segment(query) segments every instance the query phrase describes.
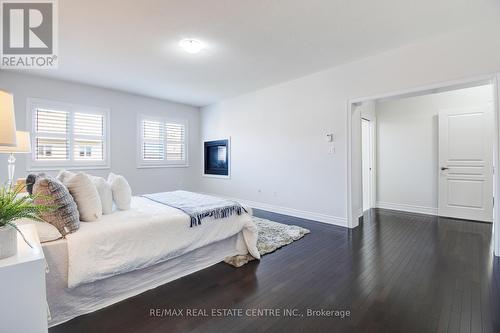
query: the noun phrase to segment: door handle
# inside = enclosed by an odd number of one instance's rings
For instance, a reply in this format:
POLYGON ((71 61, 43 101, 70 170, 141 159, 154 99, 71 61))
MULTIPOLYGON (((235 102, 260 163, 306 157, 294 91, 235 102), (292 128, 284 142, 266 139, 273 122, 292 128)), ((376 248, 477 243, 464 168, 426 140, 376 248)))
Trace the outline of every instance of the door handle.
POLYGON ((449 170, 449 168, 447 167, 441 167, 441 169, 440 167, 441 171, 449 170))

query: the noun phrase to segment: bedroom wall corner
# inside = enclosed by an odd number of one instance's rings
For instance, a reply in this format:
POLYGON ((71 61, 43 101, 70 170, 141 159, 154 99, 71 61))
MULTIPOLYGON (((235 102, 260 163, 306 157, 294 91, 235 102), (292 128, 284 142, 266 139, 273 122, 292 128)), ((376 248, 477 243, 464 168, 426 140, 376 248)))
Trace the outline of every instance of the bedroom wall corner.
MULTIPOLYGON (((0 70, 0 88, 12 92, 14 97, 17 130, 26 130, 27 113, 27 98, 39 98, 61 102, 90 106, 95 106, 110 109, 110 128, 111 132, 110 141, 110 169, 84 170, 93 175, 106 177, 110 171, 124 175, 130 183, 134 194, 140 194, 167 191, 177 189, 198 190, 198 176, 201 168, 199 130, 200 112, 199 108, 178 103, 82 84, 0 70), (152 168, 137 169, 137 122, 139 113, 150 115, 187 119, 189 128, 188 152, 189 167, 152 168)), ((15 178, 25 177, 27 173, 26 159, 31 158, 29 154, 23 155, 16 155, 17 160, 15 178)), ((0 181, 4 182, 7 178, 7 154, 0 154, 0 181)), ((56 174, 56 171, 50 171, 49 174, 56 174)))
POLYGON ((373 96, 486 74, 500 71, 500 44, 492 42, 500 25, 496 23, 451 32, 370 57, 236 97, 202 108, 201 113, 201 138, 232 137, 232 170, 231 179, 215 179, 200 176, 200 191, 282 207, 332 216, 345 220, 347 209, 347 172, 346 107, 347 101, 373 96), (325 137, 325 133, 334 133, 335 141, 333 155, 325 137))

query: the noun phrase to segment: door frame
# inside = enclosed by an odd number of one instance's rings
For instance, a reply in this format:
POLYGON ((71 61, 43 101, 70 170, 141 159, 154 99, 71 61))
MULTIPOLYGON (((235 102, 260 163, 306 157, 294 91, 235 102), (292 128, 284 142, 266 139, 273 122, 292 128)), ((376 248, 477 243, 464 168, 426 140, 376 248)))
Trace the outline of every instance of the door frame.
MULTIPOLYGON (((369 182, 370 197, 369 204, 370 208, 375 208, 376 204, 376 188, 375 177, 374 177, 376 169, 375 162, 376 164, 376 141, 375 134, 376 128, 375 123, 376 125, 376 119, 369 119, 361 117, 361 121, 367 121, 369 126, 369 145, 370 143, 369 152, 370 153, 369 160, 369 164, 371 169, 369 175, 370 175, 369 182)), ((362 206, 363 212, 364 210, 363 204, 362 206)), ((363 184, 363 178, 362 181, 363 184)))
MULTIPOLYGON (((346 105, 346 167, 347 171, 346 188, 347 197, 346 204, 347 228, 355 228, 359 224, 357 212, 353 211, 353 202, 360 199, 359 189, 354 189, 353 185, 359 176, 354 174, 353 170, 353 166, 360 167, 361 159, 353 160, 353 117, 356 107, 363 102, 392 98, 400 98, 423 95, 431 92, 453 90, 481 85, 482 84, 491 84, 494 90, 494 131, 493 135, 494 143, 493 162, 494 170, 493 179, 494 189, 493 194, 497 202, 500 198, 500 187, 498 174, 497 170, 500 165, 499 136, 500 120, 499 112, 500 88, 500 73, 492 73, 490 74, 467 78, 459 80, 446 81, 408 89, 399 90, 381 94, 365 97, 348 99, 346 105)), ((500 212, 500 204, 494 205, 493 220, 493 232, 494 254, 500 256, 500 212)), ((361 131, 356 131, 360 134, 356 139, 358 143, 361 138, 361 131)))

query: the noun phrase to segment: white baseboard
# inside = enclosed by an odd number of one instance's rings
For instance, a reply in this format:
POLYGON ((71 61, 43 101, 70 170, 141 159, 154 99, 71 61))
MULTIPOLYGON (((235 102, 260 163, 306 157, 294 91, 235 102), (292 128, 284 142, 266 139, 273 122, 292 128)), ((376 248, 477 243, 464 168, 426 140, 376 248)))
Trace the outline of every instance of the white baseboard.
MULTIPOLYGON (((347 227, 347 218, 333 216, 325 214, 301 210, 285 207, 279 206, 258 202, 242 199, 229 197, 225 197, 238 202, 243 205, 258 209, 285 215, 311 220, 334 225, 345 227, 347 227)), ((210 195, 221 196, 222 195, 207 193, 206 194, 210 195)))
POLYGON ((378 208, 394 210, 409 212, 416 213, 431 215, 438 215, 438 209, 434 207, 428 207, 412 205, 383 202, 381 202, 377 201, 376 206, 378 208))

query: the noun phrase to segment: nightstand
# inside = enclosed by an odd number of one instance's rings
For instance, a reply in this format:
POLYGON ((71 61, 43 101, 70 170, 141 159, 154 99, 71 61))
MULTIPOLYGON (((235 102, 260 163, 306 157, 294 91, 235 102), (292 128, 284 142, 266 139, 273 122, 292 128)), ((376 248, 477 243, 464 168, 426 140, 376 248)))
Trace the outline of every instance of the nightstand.
POLYGON ((18 227, 23 233, 28 241, 34 248, 30 248, 24 241, 21 235, 18 235, 17 243, 18 247, 18 253, 11 257, 0 260, 0 333, 9 333, 14 332, 25 333, 30 333, 47 332, 47 310, 45 277, 46 271, 46 264, 44 255, 39 240, 35 225, 22 225, 18 227))

